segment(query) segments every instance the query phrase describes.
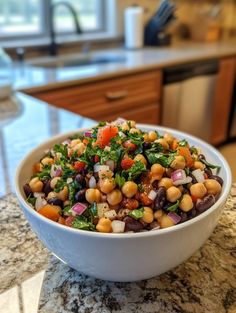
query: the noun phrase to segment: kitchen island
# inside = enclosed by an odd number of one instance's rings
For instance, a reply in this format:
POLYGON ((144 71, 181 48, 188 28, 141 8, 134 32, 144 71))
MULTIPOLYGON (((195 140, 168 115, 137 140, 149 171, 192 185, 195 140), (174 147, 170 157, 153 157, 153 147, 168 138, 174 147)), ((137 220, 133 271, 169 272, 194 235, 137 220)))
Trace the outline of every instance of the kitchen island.
POLYGON ((0 154, 0 232, 1 236, 0 253, 0 312, 9 313, 37 313, 59 313, 80 312, 84 313, 132 312, 166 313, 181 312, 211 312, 234 313, 236 309, 236 253, 235 249, 236 231, 236 184, 233 184, 231 192, 220 220, 214 232, 202 248, 195 253, 192 257, 175 269, 150 280, 133 283, 116 283, 106 282, 79 274, 58 260, 44 247, 31 230, 21 211, 14 193, 13 180, 15 169, 20 159, 32 148, 47 138, 54 134, 81 127, 88 127, 93 125, 94 121, 82 117, 53 107, 24 95, 19 94, 15 97, 18 104, 18 113, 11 118, 5 112, 6 120, 1 119, 0 130, 1 137, 0 154))

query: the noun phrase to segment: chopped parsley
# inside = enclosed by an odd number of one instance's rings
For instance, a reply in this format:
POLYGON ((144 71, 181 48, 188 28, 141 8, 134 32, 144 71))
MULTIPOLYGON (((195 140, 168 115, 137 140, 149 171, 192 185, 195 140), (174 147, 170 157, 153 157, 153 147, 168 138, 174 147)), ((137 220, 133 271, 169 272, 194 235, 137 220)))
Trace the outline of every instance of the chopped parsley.
POLYGON ((87 218, 83 216, 77 216, 75 220, 72 223, 72 227, 83 230, 89 230, 94 231, 96 228, 94 224, 87 220, 87 218))
POLYGON ((178 201, 174 204, 168 207, 167 206, 167 211, 174 212, 176 212, 179 206, 180 200, 176 200, 178 201))
POLYGON ((132 181, 139 177, 142 173, 146 171, 146 166, 140 161, 136 161, 129 169, 125 170, 122 171, 122 176, 128 180, 128 181, 132 181))
POLYGON ((137 220, 138 219, 142 218, 144 214, 144 208, 140 208, 140 209, 131 210, 128 214, 129 216, 137 220))

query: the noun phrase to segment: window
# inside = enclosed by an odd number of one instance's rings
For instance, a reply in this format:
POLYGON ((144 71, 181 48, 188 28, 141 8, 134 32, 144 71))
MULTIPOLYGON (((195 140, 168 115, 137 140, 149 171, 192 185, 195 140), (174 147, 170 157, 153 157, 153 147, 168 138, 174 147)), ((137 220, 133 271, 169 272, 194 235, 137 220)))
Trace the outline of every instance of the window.
POLYGON ((57 36, 62 36, 66 34, 75 34, 75 25, 69 9, 65 4, 66 3, 72 6, 75 11, 83 34, 83 37, 86 41, 86 34, 88 34, 91 39, 91 34, 114 33, 114 15, 116 11, 114 7, 116 0, 34 0, 0 0, 0 42, 18 40, 30 40, 48 39, 49 29, 50 6, 53 5, 53 21, 57 36))

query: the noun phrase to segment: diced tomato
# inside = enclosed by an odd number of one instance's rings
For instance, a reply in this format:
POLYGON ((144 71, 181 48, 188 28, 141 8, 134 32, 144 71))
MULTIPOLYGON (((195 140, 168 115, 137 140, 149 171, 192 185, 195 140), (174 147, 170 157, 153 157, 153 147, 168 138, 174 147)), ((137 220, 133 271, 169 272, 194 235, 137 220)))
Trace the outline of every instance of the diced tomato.
POLYGON ((95 155, 94 158, 94 162, 96 163, 100 161, 100 159, 98 155, 95 155))
POLYGON ((178 140, 176 139, 174 139, 171 144, 170 146, 171 150, 176 150, 178 146, 178 140))
POLYGON ((83 139, 82 143, 83 142, 87 147, 87 144, 90 142, 86 139, 83 139))
POLYGON ((41 208, 38 211, 38 213, 54 221, 58 221, 59 217, 60 219, 60 214, 59 214, 61 210, 62 209, 58 206, 47 204, 45 205, 41 208))
POLYGON ((58 224, 59 223, 63 225, 67 224, 66 223, 66 222, 65 218, 64 218, 60 216, 58 220, 58 224))
POLYGON ((77 161, 73 164, 75 165, 73 166, 76 171, 80 171, 84 169, 86 165, 86 163, 81 161, 77 161))
POLYGON ((192 200, 195 204, 197 202, 198 198, 195 196, 191 195, 192 200))
POLYGON ((127 142, 126 140, 123 144, 124 147, 130 151, 135 151, 137 149, 137 145, 133 143, 129 140, 127 142))
POLYGON ((96 143, 100 148, 104 148, 106 146, 110 144, 110 140, 115 137, 118 133, 118 128, 115 126, 108 125, 108 126, 103 127, 99 129, 97 135, 97 139, 96 143))
POLYGON ((130 158, 126 158, 122 160, 121 163, 121 168, 125 170, 126 170, 132 167, 132 165, 136 162, 130 158))
POLYGON ((141 203, 144 205, 149 205, 153 203, 153 202, 148 196, 146 193, 141 193, 139 198, 140 198, 141 203))
POLYGON ((194 162, 194 160, 191 155, 190 149, 187 147, 178 147, 178 154, 184 157, 186 162, 186 166, 191 168, 193 166, 194 162))
POLYGON ((38 173, 42 171, 43 167, 41 163, 36 163, 33 168, 33 172, 34 174, 38 173))

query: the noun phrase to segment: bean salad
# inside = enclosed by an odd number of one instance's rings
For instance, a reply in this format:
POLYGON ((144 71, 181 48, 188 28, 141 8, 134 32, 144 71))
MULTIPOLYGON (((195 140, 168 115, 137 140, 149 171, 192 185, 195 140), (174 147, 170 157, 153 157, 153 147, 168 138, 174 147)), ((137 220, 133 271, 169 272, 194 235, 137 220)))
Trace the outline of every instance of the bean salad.
POLYGON ((38 213, 55 222, 78 229, 108 233, 115 233, 151 231, 173 226, 191 219, 209 209, 216 201, 220 195, 224 179, 217 175, 220 166, 209 163, 204 155, 197 147, 193 146, 185 139, 178 139, 167 133, 161 135, 156 131, 145 132, 137 128, 135 122, 119 119, 111 123, 101 122, 95 127, 83 133, 76 134, 59 144, 55 144, 33 167, 33 174, 29 182, 24 185, 24 191, 28 202, 38 213))

